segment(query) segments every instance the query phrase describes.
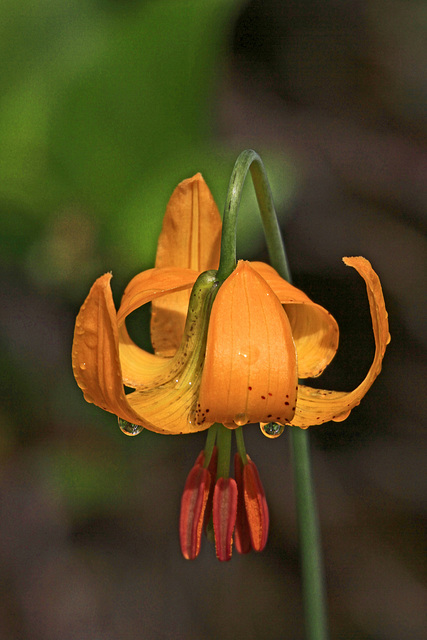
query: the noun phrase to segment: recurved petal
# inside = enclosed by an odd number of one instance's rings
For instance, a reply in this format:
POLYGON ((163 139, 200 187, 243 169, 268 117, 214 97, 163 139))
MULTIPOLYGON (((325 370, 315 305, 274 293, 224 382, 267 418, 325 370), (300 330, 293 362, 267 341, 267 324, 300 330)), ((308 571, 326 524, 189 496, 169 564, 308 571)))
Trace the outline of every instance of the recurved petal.
MULTIPOLYGON (((156 267, 182 267, 200 272, 218 268, 220 251, 221 219, 218 210, 211 193, 200 173, 180 183, 174 191, 168 203, 158 244, 156 260, 156 267)), ((180 292, 166 298, 156 299, 153 304, 153 318, 151 328, 151 337, 155 352, 161 355, 173 355, 178 347, 183 333, 189 298, 188 292, 180 292), (165 325, 169 328, 165 332, 165 325)))
MULTIPOLYGON (((128 315, 141 306, 149 302, 163 297, 167 298, 185 289, 190 290, 198 276, 197 272, 187 269, 170 267, 168 268, 156 268, 145 271, 134 277, 126 287, 117 316, 119 339, 120 356, 123 378, 126 385, 136 388, 152 385, 154 380, 162 376, 169 367, 169 359, 148 353, 140 348, 131 340, 126 329, 125 320, 128 315)), ((176 324, 172 321, 163 325, 165 340, 169 340, 170 336, 174 334, 176 324)))
POLYGON ((153 427, 130 407, 126 398, 123 387, 118 345, 118 333, 115 307, 112 297, 110 285, 111 273, 99 277, 92 287, 88 296, 81 308, 76 320, 72 352, 72 360, 74 375, 79 386, 82 390, 86 401, 95 404, 101 408, 117 415, 125 420, 149 428, 153 427))
MULTIPOLYGON (((188 314, 186 330, 180 347, 174 357, 166 359, 159 356, 145 355, 143 350, 140 354, 133 348, 134 361, 130 360, 128 351, 133 345, 124 342, 125 334, 121 333, 122 347, 121 358, 129 373, 129 367, 134 366, 138 357, 138 368, 134 373, 139 377, 134 381, 136 390, 125 397, 134 410, 154 425, 152 429, 161 433, 175 434, 188 433, 207 429, 212 423, 207 415, 202 417, 199 424, 196 419, 197 403, 205 354, 206 342, 209 320, 209 311, 217 289, 214 273, 209 271, 200 275, 193 288, 192 301, 188 314)), ((121 323, 126 315, 126 299, 123 312, 119 315, 121 323)), ((132 300, 129 308, 133 308, 132 300)))
POLYGON ((251 266, 249 262, 240 261, 234 271, 222 285, 213 304, 209 326, 205 360, 200 391, 200 413, 208 415, 210 420, 232 426, 242 425, 251 422, 290 421, 294 414, 297 379, 296 356, 289 321, 277 297, 267 283, 251 266))
POLYGON ((284 306, 290 322, 298 358, 298 374, 300 378, 318 377, 331 361, 337 351, 339 339, 339 332, 337 323, 330 313, 321 306, 311 301, 307 295, 286 281, 269 265, 259 262, 252 262, 252 266, 268 283, 284 306))
POLYGON ((164 268, 155 268, 144 271, 135 276, 128 284, 123 295, 118 313, 118 323, 121 324, 130 313, 146 303, 163 296, 168 296, 175 292, 191 288, 199 274, 198 272, 187 268, 175 267, 166 267, 164 268))
POLYGON ((212 422, 205 421, 199 425, 196 420, 195 408, 200 380, 196 377, 192 380, 177 380, 176 384, 171 380, 159 386, 142 390, 138 389, 126 396, 131 407, 139 414, 144 416, 152 425, 151 430, 170 435, 180 435, 186 433, 192 433, 205 430, 211 426, 212 422))
MULTIPOLYGON (((303 385, 299 387, 296 412, 291 424, 304 428, 316 424, 320 424, 331 420, 338 421, 344 420, 354 407, 358 405, 371 386, 381 370, 383 357, 385 353, 386 347, 390 340, 388 321, 388 316, 385 306, 381 285, 378 277, 368 260, 362 257, 342 258, 346 265, 354 267, 364 279, 366 284, 375 341, 375 353, 373 361, 367 375, 361 384, 351 392, 341 392, 318 389, 314 389, 303 385)), ((361 348, 358 343, 357 348, 361 348)))

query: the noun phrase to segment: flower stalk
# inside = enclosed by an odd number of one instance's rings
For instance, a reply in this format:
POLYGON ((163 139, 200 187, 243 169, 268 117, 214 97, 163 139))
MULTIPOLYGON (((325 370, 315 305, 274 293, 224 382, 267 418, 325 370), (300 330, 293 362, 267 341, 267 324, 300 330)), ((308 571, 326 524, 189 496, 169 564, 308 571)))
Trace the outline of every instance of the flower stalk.
MULTIPOLYGON (((307 640, 326 640, 328 636, 322 555, 314 486, 312 474, 308 431, 291 427, 291 441, 295 491, 302 572, 302 582, 307 640)), ((230 181, 224 212, 221 246, 221 257, 217 278, 221 283, 230 275, 236 265, 236 230, 237 216, 243 187, 248 171, 250 171, 262 219, 271 264, 282 278, 291 283, 292 278, 265 168, 259 155, 254 150, 246 150, 239 155, 235 164, 230 181)))

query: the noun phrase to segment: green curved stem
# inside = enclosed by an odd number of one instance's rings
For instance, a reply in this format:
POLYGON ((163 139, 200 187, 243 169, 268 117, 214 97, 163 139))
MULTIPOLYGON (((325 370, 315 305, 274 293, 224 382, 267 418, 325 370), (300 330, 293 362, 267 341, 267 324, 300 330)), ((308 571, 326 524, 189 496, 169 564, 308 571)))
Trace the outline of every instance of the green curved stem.
POLYGON ((224 212, 221 245, 221 254, 220 263, 217 275, 218 280, 222 282, 229 276, 236 266, 236 232, 237 216, 244 183, 249 169, 250 170, 261 215, 269 253, 271 257, 281 255, 281 265, 283 269, 285 279, 290 280, 290 272, 286 256, 283 248, 283 244, 275 210, 270 187, 264 165, 258 154, 252 150, 245 150, 239 156, 234 166, 230 180, 224 212))
MULTIPOLYGON (((290 428, 295 491, 302 571, 303 594, 307 640, 324 640, 328 638, 322 555, 316 503, 312 473, 308 431, 294 427, 290 428)), ((246 150, 240 154, 235 164, 230 181, 224 214, 220 267, 217 276, 220 282, 224 281, 236 266, 236 228, 237 214, 243 186, 248 170, 250 170, 262 218, 271 264, 283 278, 291 283, 292 279, 264 165, 256 152, 252 150, 246 150)))
POLYGON ((217 433, 218 458, 217 467, 217 478, 228 478, 229 474, 231 449, 231 430, 225 427, 221 424, 218 424, 217 433))

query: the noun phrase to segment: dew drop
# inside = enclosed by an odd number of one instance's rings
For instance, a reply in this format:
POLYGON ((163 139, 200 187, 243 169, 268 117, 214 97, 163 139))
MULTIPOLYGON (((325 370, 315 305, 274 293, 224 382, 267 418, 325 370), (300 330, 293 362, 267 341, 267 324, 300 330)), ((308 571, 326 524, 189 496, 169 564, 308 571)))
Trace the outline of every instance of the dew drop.
POLYGON ((81 362, 79 366, 81 370, 85 370, 86 368, 86 364, 85 362, 81 362))
POLYGON ((270 438, 276 438, 280 436, 284 432, 285 426, 275 422, 271 422, 266 424, 260 424, 260 429, 264 435, 270 438))
POLYGON ((131 436, 135 436, 139 434, 143 431, 144 428, 142 426, 134 424, 124 420, 123 419, 119 417, 118 419, 118 423, 121 431, 126 435, 131 436))
POLYGON ((246 414, 244 413, 239 413, 234 416, 234 423, 239 426, 242 426, 247 424, 248 422, 248 418, 246 414))

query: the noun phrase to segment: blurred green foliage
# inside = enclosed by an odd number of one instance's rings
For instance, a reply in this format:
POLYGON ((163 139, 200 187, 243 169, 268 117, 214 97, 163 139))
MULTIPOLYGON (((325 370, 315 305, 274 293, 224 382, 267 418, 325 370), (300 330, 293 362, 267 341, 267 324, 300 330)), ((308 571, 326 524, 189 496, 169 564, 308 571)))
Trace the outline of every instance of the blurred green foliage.
MULTIPOLYGON (((0 6, 1 41, 0 110, 0 213, 2 221, 1 252, 3 263, 20 262, 39 286, 57 287, 76 303, 87 290, 88 282, 108 268, 126 275, 152 265, 165 206, 177 182, 201 170, 221 208, 234 158, 240 150, 224 149, 215 137, 215 92, 219 74, 223 70, 230 26, 241 3, 230 0, 153 1, 116 3, 104 0, 43 0, 35 4, 27 0, 7 1, 0 6)), ((245 245, 259 232, 259 224, 245 222, 245 245)), ((289 191, 282 170, 278 179, 280 199, 289 191)))
MULTIPOLYGON (((34 299, 22 295, 22 323, 11 309, 9 334, 15 330, 25 348, 47 338, 54 344, 49 307, 40 301, 49 298, 54 316, 79 307, 96 277, 108 270, 114 271, 114 291, 120 294, 133 273, 152 266, 166 203, 178 182, 201 170, 221 210, 234 160, 242 149, 220 139, 216 132, 218 87, 226 68, 233 19, 243 3, 239 0, 161 0, 117 2, 110 0, 5 0, 0 6, 0 261, 6 274, 20 274, 25 288, 36 286, 34 299), (47 327, 39 336, 38 326, 47 327)), ((152 438, 146 434, 136 444, 120 437, 115 417, 86 406, 72 378, 69 354, 72 337, 72 323, 57 337, 60 353, 50 355, 42 345, 33 365, 21 357, 9 338, 4 341, 3 370, 11 416, 5 412, 0 449, 6 454, 13 446, 13 438, 21 433, 23 443, 45 436, 48 422, 63 424, 65 405, 73 433, 115 433, 113 463, 121 470, 129 464, 119 456, 130 449, 140 455, 152 438), (29 384, 35 366, 39 376, 29 384)), ((96 463, 92 455, 97 446, 85 440, 75 450, 56 443, 39 456, 73 511, 83 508, 103 508, 103 496, 108 495, 107 504, 119 500, 127 481, 121 472, 121 487, 116 487, 110 464, 96 463), (85 452, 90 451, 90 465, 85 452)), ((252 187, 245 189, 242 205, 247 215, 240 217, 240 252, 246 256, 263 247, 263 236, 252 187)), ((276 153, 262 153, 269 170, 277 203, 284 202, 292 193, 294 174, 286 160, 276 153)), ((140 344, 149 345, 147 308, 133 319, 140 344)))

